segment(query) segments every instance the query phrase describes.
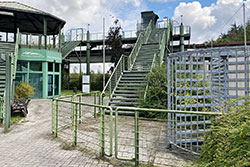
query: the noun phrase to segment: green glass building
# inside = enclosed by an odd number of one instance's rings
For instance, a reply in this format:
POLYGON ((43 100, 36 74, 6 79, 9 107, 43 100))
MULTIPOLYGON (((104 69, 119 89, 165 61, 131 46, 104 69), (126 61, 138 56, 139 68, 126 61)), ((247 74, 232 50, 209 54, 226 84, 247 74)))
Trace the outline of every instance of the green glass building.
POLYGON ((58 17, 26 5, 16 2, 4 2, 0 2, 0 13, 1 17, 0 22, 0 45, 8 43, 10 47, 18 46, 18 48, 12 49, 17 56, 16 66, 12 72, 16 74, 13 80, 14 85, 16 86, 21 82, 27 82, 35 88, 33 98, 50 98, 62 95, 61 94, 61 74, 62 52, 61 54, 62 38, 61 31, 66 22, 58 17), (17 33, 19 29, 19 33, 17 33))

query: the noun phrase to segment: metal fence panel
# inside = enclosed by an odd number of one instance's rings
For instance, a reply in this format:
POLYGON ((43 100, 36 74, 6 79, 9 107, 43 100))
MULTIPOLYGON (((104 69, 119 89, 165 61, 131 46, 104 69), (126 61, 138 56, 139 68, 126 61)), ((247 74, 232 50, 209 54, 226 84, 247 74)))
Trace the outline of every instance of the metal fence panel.
MULTIPOLYGON (((190 111, 200 111, 205 112, 210 111, 217 112, 222 110, 227 111, 226 105, 229 99, 236 98, 249 95, 249 47, 246 48, 242 47, 228 47, 226 48, 204 49, 171 54, 168 58, 168 109, 190 111)), ((204 134, 208 129, 209 125, 211 124, 210 117, 186 114, 168 114, 169 125, 168 126, 169 142, 181 148, 192 152, 199 153, 201 145, 203 141, 204 134)))

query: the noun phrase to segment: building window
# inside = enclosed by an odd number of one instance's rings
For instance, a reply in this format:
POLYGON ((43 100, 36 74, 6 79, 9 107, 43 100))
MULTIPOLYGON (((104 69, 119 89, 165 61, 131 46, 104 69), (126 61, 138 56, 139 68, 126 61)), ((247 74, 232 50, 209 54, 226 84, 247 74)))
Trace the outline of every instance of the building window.
POLYGON ((53 63, 52 62, 48 62, 48 72, 53 72, 53 63))
POLYGON ((41 73, 42 69, 42 62, 30 62, 30 71, 40 71, 41 73))
POLYGON ((55 63, 55 72, 59 72, 59 66, 60 64, 59 63, 55 63))
POLYGON ((28 63, 25 61, 18 61, 17 64, 17 71, 22 71, 20 72, 27 71, 28 67, 28 63))

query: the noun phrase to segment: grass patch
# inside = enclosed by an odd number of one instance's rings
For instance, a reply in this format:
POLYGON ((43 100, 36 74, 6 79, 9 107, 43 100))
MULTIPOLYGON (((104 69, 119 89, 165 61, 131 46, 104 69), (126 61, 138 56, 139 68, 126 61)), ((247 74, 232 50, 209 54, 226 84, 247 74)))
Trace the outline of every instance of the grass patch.
MULTIPOLYGON (((61 96, 63 96, 74 95, 74 94, 73 90, 62 90, 61 92, 61 96)), ((80 89, 79 91, 78 89, 77 93, 81 93, 80 89)))
MULTIPOLYGON (((14 113, 11 117, 10 123, 11 125, 19 123, 24 117, 21 116, 21 113, 14 113)), ((0 127, 3 127, 3 120, 0 120, 0 127)))

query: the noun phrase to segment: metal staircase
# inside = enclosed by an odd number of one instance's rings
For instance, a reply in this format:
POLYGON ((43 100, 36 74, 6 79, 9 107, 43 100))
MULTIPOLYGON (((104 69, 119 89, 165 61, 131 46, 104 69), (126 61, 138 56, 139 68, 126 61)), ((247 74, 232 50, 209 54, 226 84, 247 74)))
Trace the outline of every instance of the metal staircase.
MULTIPOLYGON (((124 56, 122 56, 110 78, 106 86, 101 95, 104 97, 106 92, 109 88, 109 100, 108 105, 114 108, 119 106, 128 107, 135 107, 139 105, 139 101, 146 93, 148 87, 147 83, 146 76, 156 64, 162 64, 165 53, 166 47, 168 44, 170 37, 170 32, 171 26, 167 29, 158 29, 153 27, 151 22, 148 26, 146 31, 141 33, 138 38, 133 50, 130 55, 128 59, 128 70, 125 70, 125 60, 124 56), (116 78, 115 81, 115 86, 112 86, 112 78, 116 78)), ((125 111, 126 114, 130 114, 129 112, 125 111)))
POLYGON ((63 42, 61 53, 62 51, 62 58, 65 59, 73 50, 74 49, 82 42, 80 41, 68 41, 64 43, 63 42))
POLYGON ((13 97, 14 93, 14 80, 16 76, 16 69, 20 42, 21 36, 18 28, 17 30, 16 39, 16 43, 14 43, 0 42, 0 122, 4 117, 5 108, 7 109, 5 110, 10 110, 10 99, 13 97))
POLYGON ((10 43, 0 42, 0 120, 4 119, 3 118, 4 109, 5 105, 5 98, 6 80, 6 56, 7 56, 14 53, 15 51, 15 45, 14 43, 10 43))

